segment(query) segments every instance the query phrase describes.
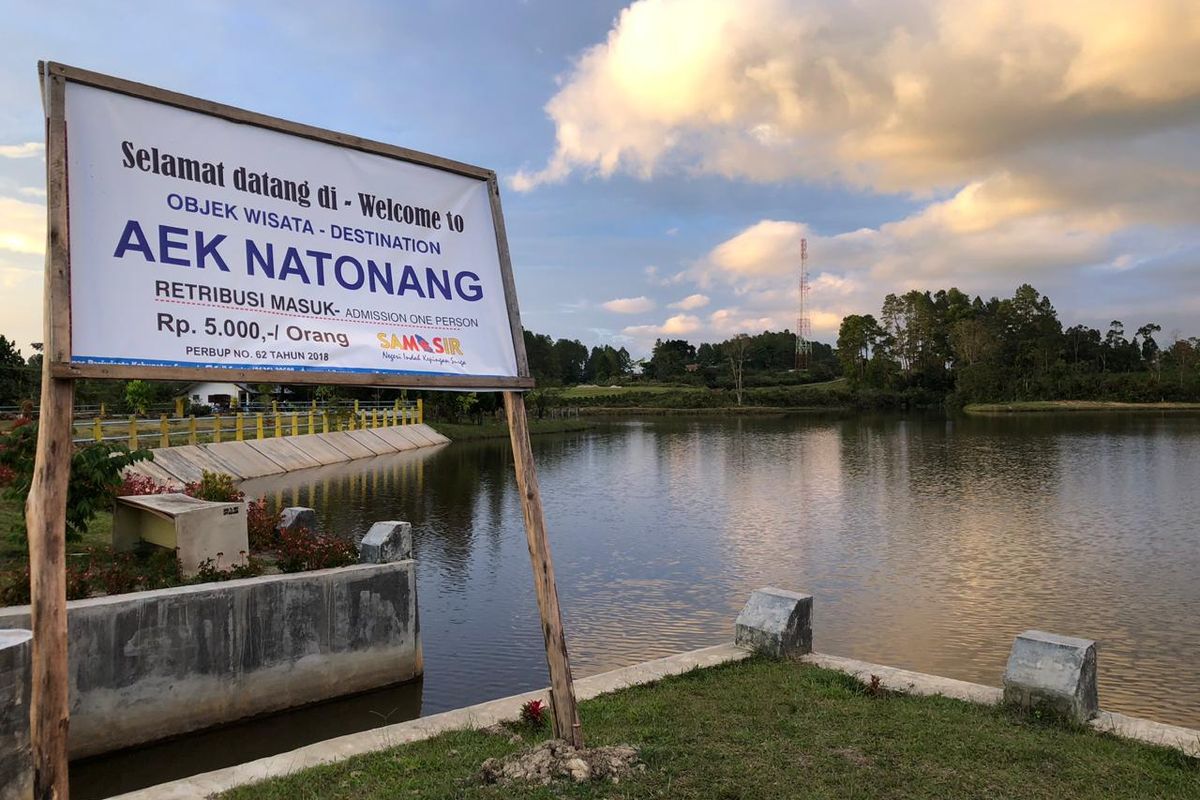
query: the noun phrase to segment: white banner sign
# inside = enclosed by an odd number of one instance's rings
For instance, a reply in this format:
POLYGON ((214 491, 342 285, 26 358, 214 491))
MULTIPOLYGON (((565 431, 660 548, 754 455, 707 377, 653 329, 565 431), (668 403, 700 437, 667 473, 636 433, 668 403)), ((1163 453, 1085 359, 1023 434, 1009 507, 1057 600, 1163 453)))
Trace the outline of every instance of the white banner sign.
POLYGON ((66 84, 71 286, 71 360, 76 363, 362 373, 367 384, 370 374, 449 375, 499 379, 518 375, 487 181, 74 83, 66 84))

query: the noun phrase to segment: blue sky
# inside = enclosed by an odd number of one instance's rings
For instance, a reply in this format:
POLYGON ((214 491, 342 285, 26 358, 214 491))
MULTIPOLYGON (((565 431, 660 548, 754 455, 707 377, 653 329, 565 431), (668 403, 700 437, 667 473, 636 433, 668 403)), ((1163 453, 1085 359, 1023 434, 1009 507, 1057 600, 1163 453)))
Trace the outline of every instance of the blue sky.
POLYGON ((505 209, 524 322, 533 330, 646 352, 656 336, 682 336, 696 342, 794 325, 794 265, 800 236, 809 237, 815 338, 832 341, 842 314, 876 312, 885 292, 957 285, 972 293, 1005 294, 1026 280, 1049 294, 1067 323, 1160 322, 1168 334, 1200 335, 1200 250, 1196 239, 1200 176, 1200 15, 1194 3, 1096 1, 1085 15, 1032 0, 863 3, 695 0, 575 3, 531 2, 156 3, 78 2, 6 2, 0 72, 0 329, 24 346, 41 339, 42 119, 34 65, 41 57, 494 168, 503 178, 505 209))

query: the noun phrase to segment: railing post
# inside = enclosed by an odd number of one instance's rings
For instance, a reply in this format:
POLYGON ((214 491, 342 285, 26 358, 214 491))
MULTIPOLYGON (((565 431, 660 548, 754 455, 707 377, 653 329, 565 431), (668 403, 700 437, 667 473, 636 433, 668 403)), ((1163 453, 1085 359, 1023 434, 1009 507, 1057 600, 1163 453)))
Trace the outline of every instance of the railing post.
POLYGON ((423 424, 423 399, 418 397, 417 404, 417 424, 423 424))
POLYGON ((358 401, 357 398, 354 402, 354 411, 356 415, 359 413, 360 409, 359 399, 358 401))
POLYGON ((193 445, 197 445, 197 424, 195 415, 189 415, 189 444, 193 445))
POLYGON ((322 433, 329 433, 330 431, 328 411, 322 411, 322 433))
POLYGON ((102 419, 106 417, 106 403, 100 403, 99 416, 102 419))
POLYGON ((297 412, 293 412, 291 416, 291 435, 296 437, 299 433, 299 420, 297 412))
POLYGON ((167 414, 160 414, 160 447, 165 448, 170 448, 170 431, 168 418, 167 414))
POLYGON ((130 449, 134 450, 138 449, 138 441, 137 420, 136 416, 131 415, 129 419, 129 433, 128 440, 130 449))
POLYGON ((355 430, 356 428, 357 414, 352 414, 348 416, 348 426, 351 431, 355 430))
POLYGON ((93 439, 98 442, 102 440, 103 436, 101 418, 96 418, 93 422, 93 439))
POLYGON ((222 441, 222 419, 220 413, 215 413, 214 416, 213 443, 219 443, 222 441))
POLYGON ((182 418, 184 415, 184 397, 176 397, 175 400, 175 418, 182 418))
POLYGON ((371 428, 379 428, 379 422, 378 409, 372 409, 372 421, 371 428))
POLYGON ((272 413, 278 415, 278 400, 272 400, 272 413))
POLYGON ((311 435, 315 433, 315 400, 314 402, 314 408, 310 408, 308 415, 308 434, 311 435))
POLYGON ((256 414, 256 427, 257 439, 260 440, 264 439, 264 421, 263 414, 260 412, 256 414))
POLYGON ((236 413, 235 420, 235 437, 236 441, 240 442, 244 441, 243 420, 243 415, 240 411, 236 413))

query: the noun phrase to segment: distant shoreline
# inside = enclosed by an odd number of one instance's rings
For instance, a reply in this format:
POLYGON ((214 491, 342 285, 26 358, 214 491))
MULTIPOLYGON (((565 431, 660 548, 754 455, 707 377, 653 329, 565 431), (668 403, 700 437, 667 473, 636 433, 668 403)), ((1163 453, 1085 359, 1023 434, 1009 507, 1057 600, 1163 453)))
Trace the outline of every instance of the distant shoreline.
POLYGON ((1159 402, 1143 403, 1104 401, 1060 400, 1058 401, 1028 401, 1004 403, 989 403, 971 404, 964 406, 963 411, 968 414, 989 414, 1086 412, 1107 411, 1126 412, 1167 411, 1200 412, 1200 403, 1192 402, 1159 402))

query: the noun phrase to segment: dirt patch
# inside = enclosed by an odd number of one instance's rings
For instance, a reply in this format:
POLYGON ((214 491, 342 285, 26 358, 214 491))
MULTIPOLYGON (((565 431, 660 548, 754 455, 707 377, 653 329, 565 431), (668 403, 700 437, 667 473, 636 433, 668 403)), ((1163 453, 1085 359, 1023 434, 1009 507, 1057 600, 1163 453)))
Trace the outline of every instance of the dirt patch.
POLYGON ((484 783, 505 785, 515 782, 524 782, 546 785, 556 780, 569 780, 575 783, 606 781, 616 784, 636 771, 644 771, 645 765, 639 762, 637 748, 625 745, 577 749, 562 740, 549 740, 528 751, 511 756, 503 760, 489 759, 481 765, 479 779, 484 783))
POLYGON ((871 758, 855 748, 848 747, 835 750, 832 752, 854 765, 860 767, 866 767, 871 766, 875 763, 871 758))

